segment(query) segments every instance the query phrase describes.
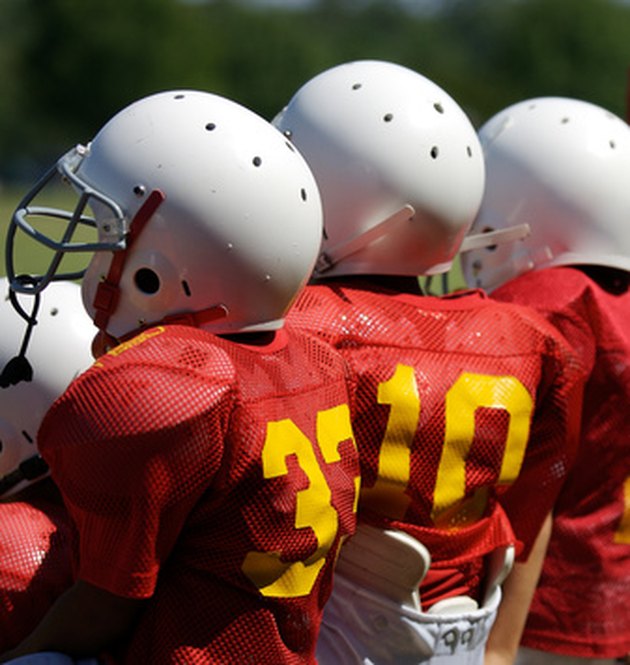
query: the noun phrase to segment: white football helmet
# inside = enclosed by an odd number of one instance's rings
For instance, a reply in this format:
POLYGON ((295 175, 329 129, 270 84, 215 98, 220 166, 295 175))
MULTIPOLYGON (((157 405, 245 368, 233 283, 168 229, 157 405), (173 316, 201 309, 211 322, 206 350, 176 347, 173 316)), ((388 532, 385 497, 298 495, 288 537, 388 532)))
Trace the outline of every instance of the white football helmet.
MULTIPOLYGON (((135 102, 115 115, 87 146, 78 146, 60 159, 55 168, 81 194, 75 212, 36 209, 28 196, 14 215, 8 238, 8 257, 14 252, 16 228, 54 249, 55 256, 80 249, 95 252, 82 281, 84 304, 99 328, 116 338, 156 322, 190 322, 216 333, 275 329, 281 326, 286 310, 310 275, 321 242, 322 210, 316 183, 304 159, 285 137, 260 116, 232 101, 207 92, 186 90, 158 93, 135 102), (66 220, 67 230, 61 242, 45 237, 27 221, 32 212, 66 220), (76 226, 92 223, 98 228, 98 242, 86 245, 71 241, 76 226), (88 205, 93 211, 93 220, 83 213, 88 205)), ((54 276, 59 262, 55 257, 47 273, 24 280, 8 261, 7 269, 15 292, 40 291, 54 276)), ((34 189, 34 195, 44 187, 40 184, 34 189)))
POLYGON ((76 376, 92 364, 91 343, 97 331, 81 303, 81 291, 78 284, 67 282, 56 282, 41 295, 36 322, 33 328, 25 357, 32 372, 32 377, 14 383, 6 369, 19 354, 26 323, 9 302, 9 280, 0 278, 0 371, 5 370, 0 377, 0 496, 8 496, 39 480, 47 475, 47 468, 37 451, 37 432, 43 417, 53 402, 76 376))
POLYGON ((630 271, 630 129, 624 121, 606 110, 588 102, 568 98, 546 97, 526 100, 502 110, 483 125, 479 133, 486 160, 486 188, 481 208, 473 226, 474 232, 496 231, 518 224, 529 224, 531 234, 524 240, 463 253, 461 259, 464 275, 469 286, 480 287, 490 291, 525 271, 559 265, 600 265, 630 271))
POLYGON ((484 182, 484 163, 476 132, 463 110, 443 89, 417 72, 393 63, 368 60, 342 64, 321 73, 303 85, 272 122, 295 144, 308 161, 320 190, 324 211, 324 238, 316 272, 318 276, 358 274, 428 275, 447 271, 480 206, 484 182))

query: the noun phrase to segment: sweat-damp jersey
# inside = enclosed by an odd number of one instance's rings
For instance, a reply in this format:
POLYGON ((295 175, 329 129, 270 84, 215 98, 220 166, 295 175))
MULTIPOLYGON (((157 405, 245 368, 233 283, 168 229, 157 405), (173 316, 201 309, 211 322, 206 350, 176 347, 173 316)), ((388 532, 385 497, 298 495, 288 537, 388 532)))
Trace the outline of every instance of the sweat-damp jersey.
POLYGON ((561 491, 554 512, 553 530, 541 577, 531 608, 522 643, 532 648, 586 658, 611 658, 630 653, 630 291, 619 294, 607 292, 581 271, 573 268, 554 268, 527 273, 492 293, 496 298, 526 304, 535 308, 561 330, 578 354, 588 372, 584 401, 581 435, 576 461, 561 491))
POLYGON ((80 538, 78 577, 117 595, 150 599, 130 642, 114 660, 131 663, 312 663, 323 604, 331 592, 333 562, 342 538, 353 532, 358 476, 356 449, 350 426, 346 367, 340 356, 318 340, 281 330, 270 345, 260 347, 234 343, 195 328, 169 326, 153 328, 114 349, 71 385, 47 415, 40 431, 40 446, 76 522, 80 538))
MULTIPOLYGON (((545 320, 524 308, 493 302, 478 292, 443 299, 402 294, 338 282, 308 286, 289 314, 288 324, 312 331, 341 352, 358 377, 353 424, 360 455, 362 482, 358 518, 377 526, 403 529, 423 543, 432 555, 431 574, 420 589, 424 607, 445 595, 452 595, 454 589, 444 589, 438 570, 459 567, 464 576, 480 575, 478 562, 485 554, 519 539, 522 558, 526 557, 566 475, 573 456, 581 394, 581 373, 567 344, 545 320)), ((477 592, 481 579, 462 581, 463 593, 477 592)), ((457 584, 456 575, 447 584, 457 584)))

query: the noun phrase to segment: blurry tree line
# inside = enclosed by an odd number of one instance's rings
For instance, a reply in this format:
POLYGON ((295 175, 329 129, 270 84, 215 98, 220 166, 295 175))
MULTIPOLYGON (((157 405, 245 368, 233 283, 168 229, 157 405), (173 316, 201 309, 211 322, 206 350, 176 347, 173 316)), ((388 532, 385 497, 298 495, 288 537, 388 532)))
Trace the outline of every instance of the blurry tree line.
POLYGON ((36 177, 40 170, 74 143, 87 141, 112 114, 133 100, 159 90, 190 87, 213 91, 237 100, 270 120, 303 82, 325 68, 349 60, 367 58, 392 60, 418 70, 446 89, 466 109, 476 126, 506 105, 534 95, 564 95, 587 99, 626 117, 626 82, 630 58, 630 6, 619 0, 440 0, 427 10, 424 2, 385 0, 315 0, 306 9, 270 8, 236 0, 98 0, 0 0, 0 182, 36 177))

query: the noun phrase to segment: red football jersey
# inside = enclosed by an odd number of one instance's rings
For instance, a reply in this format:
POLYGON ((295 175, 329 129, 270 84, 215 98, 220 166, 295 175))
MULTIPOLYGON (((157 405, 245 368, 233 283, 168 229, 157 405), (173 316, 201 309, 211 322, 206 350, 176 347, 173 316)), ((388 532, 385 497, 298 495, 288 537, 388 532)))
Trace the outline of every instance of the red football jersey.
POLYGON ((260 347, 234 343, 195 328, 168 326, 151 329, 111 351, 72 384, 45 417, 39 436, 40 446, 80 532, 78 578, 124 597, 151 598, 130 643, 113 660, 131 663, 312 663, 323 604, 330 594, 334 561, 341 539, 354 531, 359 471, 350 417, 347 368, 341 357, 317 339, 280 330, 272 344, 260 347))
POLYGON ((630 293, 615 295, 603 289, 577 268, 554 268, 529 273, 512 281, 494 293, 500 299, 523 303, 534 307, 559 328, 579 354, 589 374, 585 390, 581 437, 576 461, 557 501, 550 545, 523 639, 523 644, 537 649, 588 658, 611 658, 630 653, 630 293))
POLYGON ((433 559, 430 574, 420 590, 424 608, 453 591, 476 594, 481 586, 482 557, 496 548, 515 542, 514 532, 522 545, 521 558, 527 556, 544 518, 553 503, 573 455, 581 393, 581 374, 566 342, 543 318, 525 308, 493 302, 478 291, 442 299, 380 291, 373 286, 338 283, 308 286, 289 314, 288 324, 313 331, 342 352, 359 379, 353 424, 360 455, 362 479, 359 518, 377 526, 403 529, 427 546, 433 559), (457 573, 440 577, 440 568, 478 579, 460 580, 457 573))
POLYGON ((52 604, 72 583, 73 548, 75 541, 71 521, 61 503, 42 498, 29 498, 29 500, 0 503, 0 654, 13 648, 32 632, 52 604))

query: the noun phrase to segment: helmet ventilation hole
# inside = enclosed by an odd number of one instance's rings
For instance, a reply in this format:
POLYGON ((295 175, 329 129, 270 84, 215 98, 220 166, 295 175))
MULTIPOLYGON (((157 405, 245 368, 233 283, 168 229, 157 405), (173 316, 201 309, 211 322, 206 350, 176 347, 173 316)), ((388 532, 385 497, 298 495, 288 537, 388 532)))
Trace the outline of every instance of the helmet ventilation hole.
POLYGON ((187 297, 191 297, 191 291, 188 283, 186 280, 182 280, 181 284, 184 292, 187 297))
POLYGON ((185 95, 183 94, 178 94, 174 96, 175 101, 176 100, 180 100, 185 98, 185 95))
POLYGON ((441 114, 445 113, 444 112, 444 109, 441 103, 437 102, 435 102, 433 106, 436 111, 441 114))
POLYGON ((352 90, 359 90, 362 86, 362 84, 360 83, 354 83, 352 86, 352 90))
POLYGON ((384 122, 391 122, 393 119, 393 114, 391 113, 387 113, 383 118, 384 122))
POLYGON ((148 268, 141 268, 134 274, 134 281, 137 288, 142 292, 148 295, 152 295, 158 292, 160 288, 160 280, 158 275, 152 270, 148 268))
POLYGON ((301 188, 300 192, 301 198, 303 201, 307 201, 307 193, 305 189, 306 188, 301 188))
POLYGON ((563 117, 561 120, 561 124, 568 124, 570 119, 567 117, 563 117))
POLYGON ((615 149, 616 148, 616 144, 614 140, 610 140, 609 143, 609 145, 611 149, 615 149))
MULTIPOLYGON (((295 149, 293 145, 288 141, 284 144, 293 152, 295 152, 295 149)), ((288 139, 289 138, 291 137, 291 133, 290 130, 286 130, 288 131, 285 131, 285 135, 288 139)))
POLYGON ((216 128, 216 124, 212 122, 208 122, 205 126, 205 129, 208 131, 212 131, 216 128))
POLYGON ((468 157, 472 157, 473 154, 472 149, 470 146, 467 146, 466 150, 468 157))
POLYGON ((253 158, 252 162, 255 167, 257 167, 261 166, 262 162, 262 159, 258 156, 257 156, 253 158))
POLYGON ((432 159, 437 159, 437 158, 439 154, 439 150, 437 146, 433 146, 430 151, 430 155, 432 159))
POLYGON ((53 317, 58 315, 59 311, 60 310, 56 307, 53 307, 50 311, 50 316, 53 317))

